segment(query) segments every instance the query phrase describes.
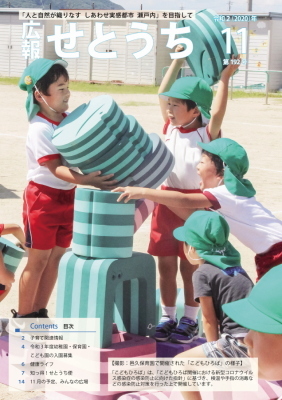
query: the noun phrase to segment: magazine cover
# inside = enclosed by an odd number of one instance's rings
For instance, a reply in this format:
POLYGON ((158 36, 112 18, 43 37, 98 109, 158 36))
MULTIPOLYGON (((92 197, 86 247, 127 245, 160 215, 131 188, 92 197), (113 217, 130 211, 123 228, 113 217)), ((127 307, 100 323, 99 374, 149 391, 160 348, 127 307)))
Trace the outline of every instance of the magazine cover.
POLYGON ((282 5, 274 0, 262 4, 252 1, 171 2, 154 0, 139 2, 126 0, 72 3, 56 1, 50 3, 14 0, 9 2, 0 1, 0 116, 0 159, 2 164, 0 187, 0 399, 75 400, 282 400, 282 259, 281 160, 280 137, 282 89, 282 5))

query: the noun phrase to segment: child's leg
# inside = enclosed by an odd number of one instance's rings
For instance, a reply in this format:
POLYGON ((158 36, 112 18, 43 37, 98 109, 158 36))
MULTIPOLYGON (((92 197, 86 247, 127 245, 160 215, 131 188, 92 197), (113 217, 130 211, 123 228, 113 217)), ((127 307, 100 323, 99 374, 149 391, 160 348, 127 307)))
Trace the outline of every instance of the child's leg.
POLYGON ((29 249, 28 261, 26 266, 20 278, 19 289, 19 307, 18 314, 25 315, 31 313, 35 311, 34 304, 36 296, 38 291, 39 285, 43 272, 47 266, 50 255, 51 255, 52 249, 48 250, 29 249))
POLYGON ((167 256, 163 257, 158 257, 158 264, 160 279, 160 288, 162 308, 162 317, 159 322, 156 328, 156 332, 154 338, 158 341, 166 341, 170 339, 171 334, 177 325, 176 312, 176 306, 177 286, 176 282, 177 268, 177 256, 167 256))
POLYGON ((180 270, 183 281, 184 288, 184 292, 185 304, 191 307, 195 307, 199 308, 199 303, 195 302, 194 299, 194 293, 193 289, 192 276, 194 272, 197 268, 197 266, 190 264, 188 260, 185 260, 181 259, 180 264, 180 270))
POLYGON ((163 257, 158 257, 158 266, 160 278, 159 279, 159 283, 161 295, 162 303, 165 306, 170 307, 174 307, 176 303, 177 291, 177 286, 176 279, 178 267, 177 264, 177 256, 167 256, 163 257))
MULTIPOLYGON (((175 358, 175 359, 180 358, 206 358, 206 356, 203 350, 202 351, 202 346, 198 346, 194 348, 182 353, 178 354, 175 358)), ((186 392, 181 392, 182 395, 185 400, 203 400, 199 391, 184 391, 186 392)), ((193 366, 192 369, 195 370, 195 366, 193 366)), ((188 369, 188 368, 189 367, 185 368, 188 369)))
POLYGON ((34 300, 34 310, 37 311, 43 308, 46 308, 51 295, 55 285, 57 279, 59 262, 60 262, 61 258, 67 249, 57 246, 53 248, 47 263, 46 267, 43 272, 39 283, 37 292, 36 296, 34 300))

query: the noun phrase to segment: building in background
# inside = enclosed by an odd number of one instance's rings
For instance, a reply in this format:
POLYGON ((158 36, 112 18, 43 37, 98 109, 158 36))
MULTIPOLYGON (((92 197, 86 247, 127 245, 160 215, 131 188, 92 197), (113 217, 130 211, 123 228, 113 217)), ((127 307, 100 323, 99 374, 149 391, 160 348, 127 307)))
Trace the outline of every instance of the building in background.
MULTIPOLYGON (((164 68, 172 62, 169 53, 173 51, 166 47, 168 36, 161 34, 161 28, 169 28, 169 20, 148 21, 148 33, 153 37, 153 48, 146 56, 137 59, 132 55, 143 48, 146 40, 140 39, 127 42, 126 35, 135 32, 142 32, 131 28, 131 21, 123 20, 103 20, 103 34, 115 32, 116 38, 104 42, 95 47, 98 52, 117 52, 118 57, 113 59, 99 59, 91 57, 88 51, 88 47, 95 37, 95 21, 79 20, 76 24, 76 29, 84 31, 84 36, 77 38, 75 48, 70 50, 79 52, 79 58, 69 58, 65 57, 69 64, 68 71, 72 80, 107 82, 116 81, 127 84, 154 85, 160 84, 164 68)), ((236 32, 242 28, 247 28, 246 47, 246 65, 242 65, 239 72, 234 78, 234 87, 260 88, 265 86, 267 78, 266 70, 275 70, 282 71, 282 48, 281 44, 282 30, 282 13, 258 13, 256 21, 245 21, 243 16, 255 14, 251 13, 237 13, 238 21, 228 21, 228 17, 235 13, 221 13, 224 22, 229 28, 240 53, 242 49, 242 35, 236 32)), ((27 63, 32 62, 32 57, 24 58, 30 52, 31 57, 37 53, 41 57, 53 59, 59 58, 55 51, 54 42, 47 42, 47 35, 54 35, 55 25, 62 25, 62 32, 69 32, 69 22, 76 22, 72 20, 32 20, 36 25, 23 28, 23 24, 31 21, 18 20, 19 10, 10 8, 4 9, 0 10, 0 76, 19 77, 27 63), (30 49, 27 47, 30 41, 30 49)), ((282 88, 282 73, 269 73, 269 90, 274 91, 282 88)), ((192 72, 185 70, 184 74, 188 75, 192 72)))

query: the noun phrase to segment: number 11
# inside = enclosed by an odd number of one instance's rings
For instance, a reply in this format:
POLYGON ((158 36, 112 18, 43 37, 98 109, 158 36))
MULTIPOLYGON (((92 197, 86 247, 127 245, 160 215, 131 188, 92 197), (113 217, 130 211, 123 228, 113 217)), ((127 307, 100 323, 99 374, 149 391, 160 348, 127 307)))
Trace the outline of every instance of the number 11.
MULTIPOLYGON (((245 54, 247 51, 247 32, 246 28, 242 28, 237 31, 238 34, 242 34, 241 43, 242 47, 241 52, 241 54, 245 54)), ((227 28, 223 30, 220 32, 223 34, 227 33, 226 34, 226 53, 229 54, 231 53, 231 29, 229 28, 227 28)))

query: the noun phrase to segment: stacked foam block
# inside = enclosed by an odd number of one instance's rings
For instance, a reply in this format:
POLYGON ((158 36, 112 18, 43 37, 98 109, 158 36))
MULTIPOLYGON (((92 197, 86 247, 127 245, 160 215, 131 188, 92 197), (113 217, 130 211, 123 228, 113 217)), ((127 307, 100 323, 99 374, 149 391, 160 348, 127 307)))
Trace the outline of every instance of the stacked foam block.
POLYGON ((2 237, 0 239, 0 251, 1 251, 3 255, 4 263, 7 269, 14 273, 15 273, 16 270, 25 252, 22 249, 18 247, 13 243, 6 239, 2 237))
POLYGON ((83 173, 88 173, 100 170, 103 175, 114 173, 114 178, 122 185, 129 184, 137 186, 156 187, 160 185, 173 168, 174 160, 172 155, 161 140, 156 134, 147 134, 134 117, 125 115, 112 98, 106 94, 93 99, 87 104, 81 105, 66 117, 57 128, 54 133, 52 142, 71 166, 80 168, 83 173))
POLYGON ((206 81, 210 86, 215 84, 219 81, 221 73, 224 67, 223 62, 224 59, 230 59, 232 54, 237 55, 238 53, 235 43, 231 36, 231 54, 227 54, 226 43, 226 36, 220 32, 228 27, 220 20, 220 16, 210 9, 206 9, 196 13, 195 20, 183 20, 178 22, 177 26, 178 28, 189 27, 191 32, 178 35, 180 37, 184 37, 192 41, 193 45, 193 51, 187 58, 187 62, 195 76, 206 80, 206 81))
MULTIPOLYGON (((174 157, 157 134, 153 133, 148 135, 133 116, 126 116, 110 96, 104 95, 93 99, 88 103, 78 107, 63 120, 54 133, 52 141, 58 150, 72 167, 79 167, 82 172, 86 174, 95 171, 101 171, 103 175, 114 173, 114 179, 118 180, 118 186, 136 186, 154 188, 159 187, 173 169, 174 163, 174 157)), ((154 209, 154 203, 147 200, 141 200, 136 203, 136 215, 135 232, 154 209)))
POLYGON ((56 317, 100 318, 100 349, 101 369, 100 382, 101 386, 99 392, 60 392, 52 393, 52 400, 58 399, 71 399, 112 400, 120 396, 122 392, 108 392, 107 385, 108 380, 107 371, 107 357, 156 357, 156 341, 145 336, 154 334, 155 316, 155 307, 151 307, 155 300, 155 288, 156 282, 154 257, 146 254, 132 252, 132 240, 134 229, 134 219, 135 205, 133 200, 128 203, 117 203, 118 193, 79 188, 76 188, 74 222, 73 251, 67 252, 61 260, 59 268, 56 317), (112 326, 114 317, 120 320, 128 332, 117 332, 112 344, 112 326))
POLYGON ((77 188, 75 195, 73 238, 73 252, 80 256, 99 258, 124 258, 131 257, 132 253, 134 226, 134 221, 135 205, 133 200, 125 204, 124 202, 116 203, 120 193, 113 193, 91 189, 77 188))

